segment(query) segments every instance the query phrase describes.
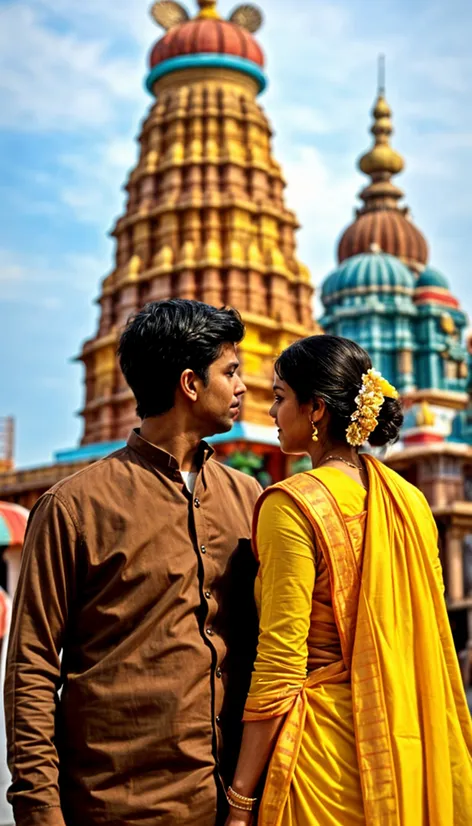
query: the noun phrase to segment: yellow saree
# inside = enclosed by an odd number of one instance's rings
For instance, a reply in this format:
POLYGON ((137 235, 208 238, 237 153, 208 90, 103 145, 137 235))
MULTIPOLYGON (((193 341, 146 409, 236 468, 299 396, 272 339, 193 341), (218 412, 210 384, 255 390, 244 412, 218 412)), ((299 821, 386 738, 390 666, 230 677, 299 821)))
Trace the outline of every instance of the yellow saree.
POLYGON ((454 826, 472 823, 472 730, 444 604, 435 525, 425 499, 418 490, 368 455, 365 460, 369 478, 366 521, 362 512, 362 488, 339 471, 328 469, 297 475, 266 491, 259 501, 255 519, 255 548, 263 548, 261 592, 263 622, 254 675, 244 714, 245 721, 287 715, 271 759, 257 826, 454 826), (289 564, 281 551, 271 560, 266 552, 277 531, 277 513, 269 507, 282 493, 307 544, 311 541, 312 572, 302 543, 289 564), (290 636, 281 622, 267 621, 268 616, 277 617, 278 604, 298 605, 292 600, 298 584, 291 581, 288 565, 293 563, 296 577, 302 577, 300 606, 309 611, 307 592, 314 589, 310 617, 294 617, 293 641, 306 631, 305 678, 301 680, 300 650, 293 661, 290 652, 290 636), (284 655, 278 658, 276 645, 286 646, 284 655), (275 603, 271 613, 263 610, 266 602, 275 603), (271 570, 279 565, 279 573, 271 579, 271 570), (328 585, 329 593, 323 597, 323 581, 328 585))

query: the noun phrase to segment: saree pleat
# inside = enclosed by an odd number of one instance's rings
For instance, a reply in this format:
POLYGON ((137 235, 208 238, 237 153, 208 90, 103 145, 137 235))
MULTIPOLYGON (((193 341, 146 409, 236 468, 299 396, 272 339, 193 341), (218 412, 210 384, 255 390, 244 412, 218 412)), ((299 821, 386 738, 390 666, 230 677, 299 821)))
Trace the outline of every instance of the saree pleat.
MULTIPOLYGON (((359 518, 355 524, 341 513, 334 495, 321 480, 337 478, 318 472, 302 473, 274 486, 288 495, 312 526, 318 558, 328 569, 332 608, 342 656, 326 666, 313 669, 299 687, 251 690, 243 718, 248 721, 286 714, 269 766, 257 826, 449 826, 472 824, 472 729, 448 621, 437 554, 437 535, 433 518, 421 493, 372 457, 365 457, 369 481, 366 524, 359 518)), ((258 504, 255 520, 255 540, 257 536, 257 515, 273 488, 266 491, 258 504)), ((357 485, 338 471, 337 484, 357 485)))

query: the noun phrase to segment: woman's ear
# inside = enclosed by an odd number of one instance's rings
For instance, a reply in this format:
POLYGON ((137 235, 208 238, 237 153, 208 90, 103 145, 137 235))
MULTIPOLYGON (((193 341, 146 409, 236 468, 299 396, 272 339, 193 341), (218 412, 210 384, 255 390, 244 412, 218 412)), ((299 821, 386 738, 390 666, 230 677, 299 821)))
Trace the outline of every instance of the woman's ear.
POLYGON ((314 423, 321 421, 325 415, 326 411, 326 404, 324 400, 316 397, 313 401, 312 411, 311 418, 314 423))

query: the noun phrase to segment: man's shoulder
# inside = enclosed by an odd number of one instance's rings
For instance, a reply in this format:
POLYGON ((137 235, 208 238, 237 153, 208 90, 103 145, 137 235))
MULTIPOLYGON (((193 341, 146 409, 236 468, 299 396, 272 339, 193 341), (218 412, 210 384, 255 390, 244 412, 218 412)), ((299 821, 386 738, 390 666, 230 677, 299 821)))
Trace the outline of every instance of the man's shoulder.
POLYGON ((63 501, 74 499, 78 496, 84 495, 88 497, 95 486, 107 479, 111 480, 122 472, 123 466, 130 457, 129 450, 126 446, 92 463, 55 483, 45 494, 63 501))
POLYGON ((262 491, 260 484, 255 478, 249 475, 222 463, 217 458, 213 457, 208 461, 208 468, 215 477, 219 479, 222 484, 249 497, 254 501, 258 498, 262 491))

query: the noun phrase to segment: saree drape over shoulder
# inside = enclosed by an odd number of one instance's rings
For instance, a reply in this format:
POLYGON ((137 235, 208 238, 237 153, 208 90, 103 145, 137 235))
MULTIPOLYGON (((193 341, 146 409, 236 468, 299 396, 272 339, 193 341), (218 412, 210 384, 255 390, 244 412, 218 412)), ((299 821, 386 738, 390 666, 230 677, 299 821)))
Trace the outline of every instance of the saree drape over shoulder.
POLYGON ((269 765, 257 826, 465 826, 472 824, 472 729, 446 611, 434 520, 421 492, 372 457, 365 457, 370 493, 340 470, 327 468, 296 475, 267 490, 258 502, 254 525, 254 544, 261 563, 255 592, 260 606, 260 632, 258 653, 244 717, 248 721, 287 715, 269 765))

